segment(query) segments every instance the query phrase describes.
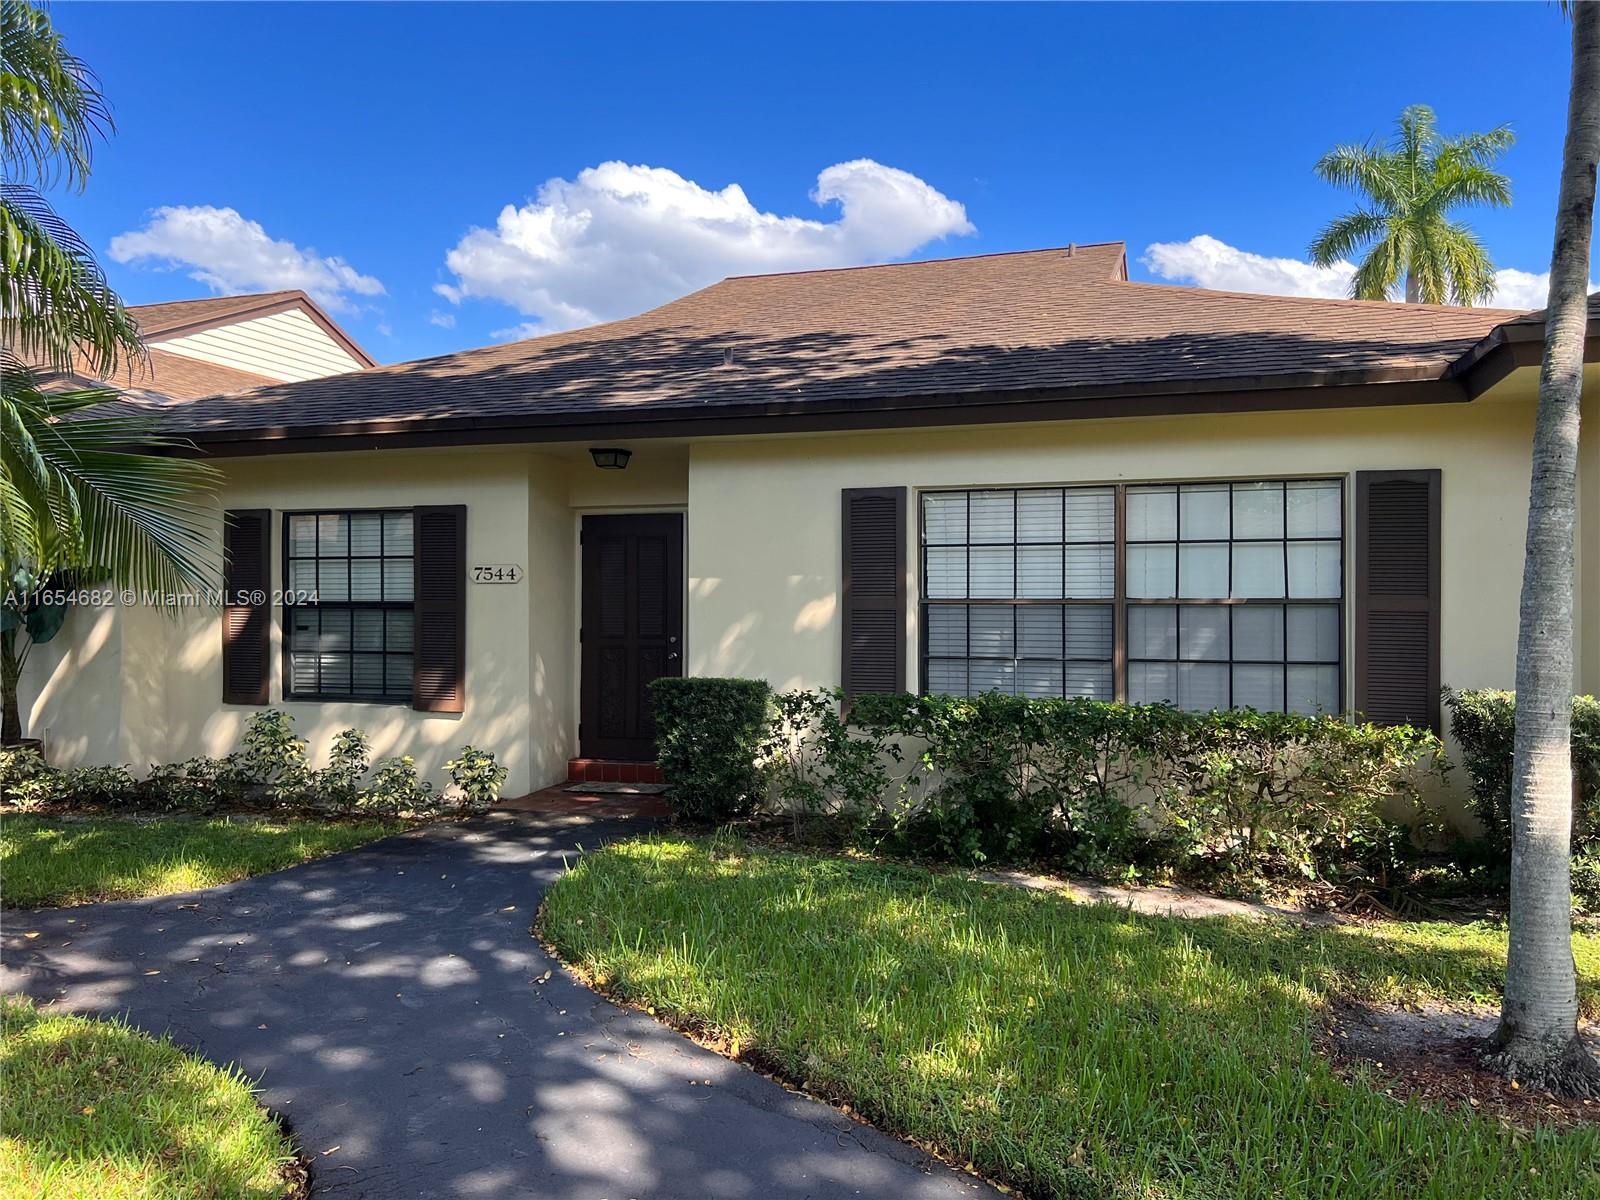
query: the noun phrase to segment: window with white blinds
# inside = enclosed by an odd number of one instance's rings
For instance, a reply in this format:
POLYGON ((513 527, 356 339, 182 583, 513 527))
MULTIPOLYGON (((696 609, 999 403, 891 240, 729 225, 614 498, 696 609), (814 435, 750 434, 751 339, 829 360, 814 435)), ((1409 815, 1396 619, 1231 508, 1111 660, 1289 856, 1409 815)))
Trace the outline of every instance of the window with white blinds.
POLYGON ((928 691, 968 695, 993 690, 1033 697, 1060 696, 1172 703, 1190 710, 1251 706, 1264 711, 1335 712, 1342 710, 1344 495, 1339 479, 931 492, 922 494, 923 682, 928 691))
POLYGON ((288 640, 286 696, 291 699, 360 699, 409 702, 411 698, 414 639, 414 556, 413 513, 409 510, 285 514, 285 586, 296 599, 312 595, 315 602, 286 605, 284 626, 288 640))
POLYGON ((929 691, 968 695, 994 690, 1034 697, 1112 698, 1116 569, 1116 493, 1113 487, 996 490, 924 493, 922 511, 925 685, 929 691))

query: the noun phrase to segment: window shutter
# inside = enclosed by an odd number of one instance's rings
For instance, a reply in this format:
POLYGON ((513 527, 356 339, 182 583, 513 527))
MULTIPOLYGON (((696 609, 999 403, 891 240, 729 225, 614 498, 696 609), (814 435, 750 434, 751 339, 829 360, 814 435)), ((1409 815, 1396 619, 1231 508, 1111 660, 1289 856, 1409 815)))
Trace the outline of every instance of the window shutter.
POLYGON ((225 592, 222 625, 223 703, 262 705, 269 704, 270 604, 270 509, 226 510, 223 531, 224 553, 223 587, 225 592))
POLYGON ((417 507, 413 510, 415 559, 413 691, 412 706, 417 711, 461 713, 465 697, 465 651, 466 509, 463 505, 417 507))
POLYGON ((897 692, 905 690, 906 556, 906 488, 843 489, 842 680, 846 703, 860 694, 897 692))
POLYGON ((1357 545, 1355 651, 1356 664, 1355 709, 1367 718, 1380 724, 1412 724, 1440 731, 1440 604, 1441 478, 1439 470, 1357 472, 1356 479, 1356 541, 1357 545))

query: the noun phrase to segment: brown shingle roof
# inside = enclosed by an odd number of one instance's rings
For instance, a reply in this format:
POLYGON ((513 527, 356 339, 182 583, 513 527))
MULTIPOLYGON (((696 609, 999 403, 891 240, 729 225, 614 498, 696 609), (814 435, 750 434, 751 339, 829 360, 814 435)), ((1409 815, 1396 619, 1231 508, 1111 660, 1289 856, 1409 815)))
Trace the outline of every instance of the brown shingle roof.
POLYGON ((186 433, 222 440, 252 431, 301 431, 364 422, 425 427, 453 423, 613 421, 668 415, 711 415, 773 404, 848 407, 914 397, 970 397, 1113 388, 1158 393, 1252 386, 1440 379, 1454 360, 1515 312, 1496 310, 1256 295, 1127 282, 1123 244, 1107 244, 896 265, 732 278, 635 317, 599 326, 184 405, 172 414, 186 433))
POLYGON ((127 306, 136 320, 146 338, 193 325, 214 323, 222 319, 249 313, 297 297, 305 297, 298 289, 271 292, 217 297, 127 306))
POLYGON ((112 379, 98 377, 87 363, 80 363, 71 376, 56 375, 50 385, 76 387, 111 386, 128 393, 131 399, 148 402, 188 401, 256 388, 280 382, 269 377, 193 358, 150 345, 145 363, 126 363, 112 379))

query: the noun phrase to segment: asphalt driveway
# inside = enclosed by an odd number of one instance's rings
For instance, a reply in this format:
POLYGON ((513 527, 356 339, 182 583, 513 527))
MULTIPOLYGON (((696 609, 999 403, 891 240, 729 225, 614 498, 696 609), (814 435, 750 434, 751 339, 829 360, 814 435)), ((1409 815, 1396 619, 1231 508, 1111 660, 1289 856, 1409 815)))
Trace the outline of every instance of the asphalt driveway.
POLYGON ((80 1013, 125 1013, 134 1024, 261 1078, 264 1103, 284 1114, 313 1161, 313 1194, 346 1198, 539 1197, 566 1200, 889 1197, 929 1200, 997 1194, 914 1150, 688 1042, 642 1014, 614 1006, 571 980, 528 933, 542 892, 573 854, 630 831, 625 821, 583 822, 549 815, 501 813, 458 825, 432 827, 304 866, 188 895, 32 913, 5 912, 0 986, 80 1013))

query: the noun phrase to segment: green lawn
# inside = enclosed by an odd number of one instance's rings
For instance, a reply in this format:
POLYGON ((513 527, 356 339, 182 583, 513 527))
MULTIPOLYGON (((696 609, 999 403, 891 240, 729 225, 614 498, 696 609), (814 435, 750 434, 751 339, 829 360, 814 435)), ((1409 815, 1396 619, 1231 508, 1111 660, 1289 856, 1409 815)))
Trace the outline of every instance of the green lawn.
POLYGON ((117 1021, 100 1022, 42 1011, 19 999, 0 997, 0 1200, 187 1200, 204 1197, 252 1200, 281 1197, 287 1192, 283 1167, 294 1157, 287 1135, 258 1107, 248 1080, 183 1053, 167 1039, 157 1041, 117 1021))
POLYGON ((168 894, 206 887, 289 866, 383 837, 402 828, 398 822, 368 821, 354 823, 296 819, 291 822, 168 819, 145 822, 110 818, 81 821, 9 814, 0 820, 0 898, 6 906, 26 908, 168 894))
MULTIPOLYGON (((1151 918, 894 866, 747 849, 736 842, 651 837, 588 854, 549 891, 541 927, 562 954, 626 997, 720 1038, 892 1130, 937 1146, 945 1156, 1041 1196, 1152 1200, 1181 1197, 1437 1200, 1600 1197, 1600 1127, 1519 1134, 1487 1118, 1392 1100, 1373 1085, 1344 1083, 1312 1048, 1319 1000, 1336 992, 1373 1000, 1494 1000, 1504 962, 1505 932, 1492 926, 1412 923, 1308 931, 1277 922, 1151 918)), ((1587 1013, 1600 1012, 1600 936, 1575 939, 1587 1013)))

